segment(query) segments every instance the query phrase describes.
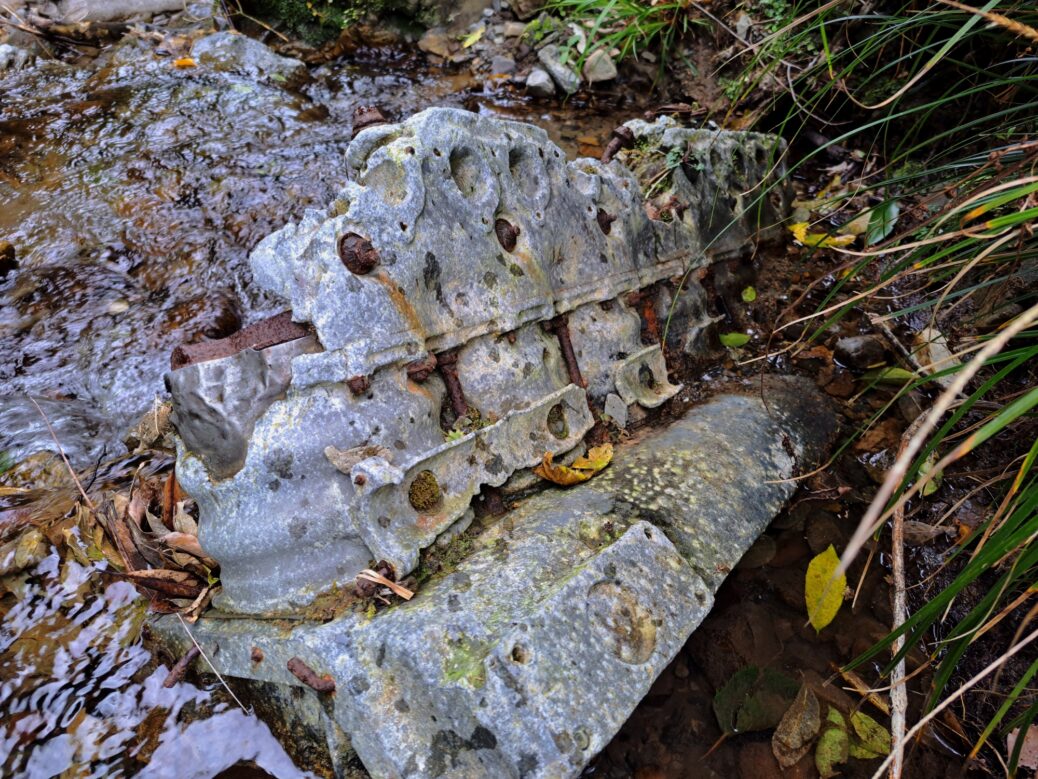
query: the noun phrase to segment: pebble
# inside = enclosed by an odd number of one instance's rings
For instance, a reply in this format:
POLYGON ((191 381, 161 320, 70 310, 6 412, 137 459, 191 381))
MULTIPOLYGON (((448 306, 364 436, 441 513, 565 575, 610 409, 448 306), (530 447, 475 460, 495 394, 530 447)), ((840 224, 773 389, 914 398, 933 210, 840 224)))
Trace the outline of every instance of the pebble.
POLYGON ((424 52, 447 59, 450 55, 450 39, 445 29, 440 27, 435 27, 427 30, 418 41, 418 48, 424 52))
POLYGON ((538 59, 558 86, 567 94, 571 94, 577 91, 580 85, 580 77, 567 65, 562 62, 560 49, 553 44, 541 49, 538 53, 538 59))
POLYGON ((517 38, 522 36, 526 28, 526 24, 519 22, 506 22, 503 26, 503 34, 506 38, 513 37, 517 38))
POLYGON ((617 77, 617 69, 611 57, 603 49, 597 49, 586 58, 583 68, 583 74, 585 79, 590 83, 594 83, 613 80, 617 77))
POLYGON ((886 351, 885 343, 876 336, 865 335, 841 338, 836 344, 834 352, 835 359, 842 365, 855 371, 863 371, 872 366, 884 362, 886 351))
POLYGON ((492 74, 510 74, 514 72, 516 68, 516 64, 514 60, 508 57, 498 55, 493 57, 490 68, 492 74))
POLYGON ((534 67, 530 72, 526 80, 526 88, 528 93, 532 96, 546 98, 554 96, 555 92, 555 85, 548 72, 541 68, 534 67))

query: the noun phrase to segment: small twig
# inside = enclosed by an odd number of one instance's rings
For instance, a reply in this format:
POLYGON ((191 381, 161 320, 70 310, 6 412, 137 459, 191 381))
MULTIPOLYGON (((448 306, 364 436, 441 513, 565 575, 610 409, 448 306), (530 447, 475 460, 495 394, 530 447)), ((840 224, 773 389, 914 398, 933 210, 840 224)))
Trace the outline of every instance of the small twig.
POLYGON ((241 702, 228 685, 223 677, 215 667, 212 662, 202 649, 192 634, 187 624, 181 615, 177 612, 176 616, 194 646, 218 679, 229 695, 242 710, 247 713, 251 713, 241 702))
POLYGON ((31 396, 27 395, 28 398, 38 411, 45 423, 52 439, 58 448, 60 456, 79 490, 88 508, 92 511, 95 509, 75 472, 72 468, 63 448, 60 443, 47 416, 35 399, 31 396))
POLYGON ((197 645, 192 645, 187 652, 172 668, 163 683, 163 687, 167 688, 171 688, 182 680, 190 664, 200 655, 200 651, 197 645))

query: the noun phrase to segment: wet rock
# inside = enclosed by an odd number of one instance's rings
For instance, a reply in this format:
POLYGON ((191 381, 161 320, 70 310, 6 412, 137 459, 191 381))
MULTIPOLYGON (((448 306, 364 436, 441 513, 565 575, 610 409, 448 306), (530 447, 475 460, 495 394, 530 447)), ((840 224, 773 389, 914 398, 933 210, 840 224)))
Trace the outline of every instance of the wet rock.
POLYGON ((452 51, 451 45, 454 42, 444 27, 435 27, 427 30, 421 37, 418 42, 419 49, 428 54, 430 54, 446 59, 450 58, 452 51))
POLYGON ((247 36, 232 32, 218 32, 195 41, 192 47, 192 55, 200 65, 216 70, 235 73, 255 79, 271 80, 288 85, 298 85, 308 77, 305 65, 298 60, 280 56, 258 41, 247 36))
POLYGON ((562 61, 562 53, 558 46, 552 44, 542 48, 538 53, 538 59, 550 75, 552 79, 563 92, 571 94, 577 91, 580 85, 580 78, 574 70, 562 61))
POLYGON ((585 80, 592 84, 615 79, 617 75, 617 69, 612 59, 607 52, 601 49, 596 49, 585 60, 582 71, 585 80))
POLYGON ((493 57, 490 67, 492 74, 510 74, 515 72, 516 64, 514 60, 508 57, 498 55, 493 57))
POLYGON ((827 512, 818 511, 813 513, 807 520, 805 531, 806 538, 813 554, 818 554, 825 550, 829 545, 833 545, 838 553, 842 551, 844 542, 844 534, 832 515, 827 512))
POLYGON ((863 335, 842 338, 837 341, 834 352, 835 359, 842 365, 853 370, 861 372, 874 365, 883 363, 886 353, 886 344, 879 336, 863 335))
POLYGON ((528 93, 534 97, 547 98, 554 96, 556 90, 554 82, 548 72, 541 68, 535 67, 530 72, 526 79, 525 85, 528 93))
MULTIPOLYGON (((7 71, 20 70, 31 64, 35 60, 35 56, 28 50, 8 44, 0 44, 0 73, 7 71)), ((2 260, 0 260, 0 274, 2 274, 2 260)))

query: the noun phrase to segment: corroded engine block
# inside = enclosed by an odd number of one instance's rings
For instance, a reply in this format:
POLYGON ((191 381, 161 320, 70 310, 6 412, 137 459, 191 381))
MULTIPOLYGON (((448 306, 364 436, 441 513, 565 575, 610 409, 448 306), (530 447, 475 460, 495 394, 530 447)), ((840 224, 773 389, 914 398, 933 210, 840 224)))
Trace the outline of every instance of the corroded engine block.
POLYGON ((656 407, 680 389, 669 381, 656 322, 678 307, 686 314, 681 343, 694 350, 695 334, 710 322, 690 270, 746 253, 773 230, 789 206, 781 187, 758 199, 753 188, 781 174, 779 139, 762 135, 680 129, 664 122, 628 124, 636 139, 670 153, 666 187, 671 209, 651 220, 643 203, 649 194, 622 161, 567 160, 538 128, 456 110, 430 109, 403 122, 364 129, 350 145, 346 160, 350 181, 335 201, 266 238, 250 257, 256 282, 290 303, 292 320, 309 326, 220 358, 188 361, 167 375, 180 439, 176 477, 201 508, 201 544, 222 566, 221 608, 255 614, 286 612, 309 603, 323 590, 349 582, 373 560, 386 560, 402 576, 415 568, 421 550, 468 515, 473 497, 537 463, 546 450, 560 456, 580 443, 605 404, 656 407))

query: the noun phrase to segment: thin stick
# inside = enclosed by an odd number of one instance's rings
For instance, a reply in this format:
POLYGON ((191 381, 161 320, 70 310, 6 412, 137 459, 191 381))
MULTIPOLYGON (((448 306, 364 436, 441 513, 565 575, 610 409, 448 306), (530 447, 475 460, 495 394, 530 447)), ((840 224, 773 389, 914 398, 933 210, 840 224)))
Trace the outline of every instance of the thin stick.
POLYGON ((244 712, 251 713, 242 703, 230 688, 223 677, 215 667, 210 659, 205 653, 191 632, 187 624, 181 615, 177 612, 176 616, 195 648, 197 648, 198 652, 206 662, 231 697, 244 712))
POLYGON ((96 509, 87 495, 77 475, 71 466, 62 446, 55 433, 47 416, 35 399, 31 396, 27 395, 28 398, 38 411, 45 423, 52 439, 58 448, 60 456, 79 490, 87 506, 92 511, 96 509))
MULTIPOLYGON (((918 734, 926 725, 958 699, 992 673, 1002 667, 1004 663, 1038 638, 1038 628, 1017 645, 987 666, 983 671, 953 693, 918 722, 905 735, 906 742, 918 734)), ((893 753, 886 758, 873 775, 872 779, 880 779, 893 760, 893 753)))
MULTIPOLYGON (((891 704, 892 761, 888 775, 890 779, 900 779, 903 769, 906 719, 908 703, 905 660, 902 656, 894 667, 890 694, 891 704)), ((904 504, 899 502, 894 512, 891 544, 894 585, 893 621, 891 632, 896 632, 907 620, 906 592, 904 566, 904 504)), ((903 432, 898 453, 898 458, 904 452, 922 421, 921 415, 903 432)), ((891 646, 892 656, 897 657, 904 645, 904 634, 896 637, 891 646)))

